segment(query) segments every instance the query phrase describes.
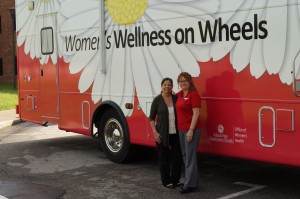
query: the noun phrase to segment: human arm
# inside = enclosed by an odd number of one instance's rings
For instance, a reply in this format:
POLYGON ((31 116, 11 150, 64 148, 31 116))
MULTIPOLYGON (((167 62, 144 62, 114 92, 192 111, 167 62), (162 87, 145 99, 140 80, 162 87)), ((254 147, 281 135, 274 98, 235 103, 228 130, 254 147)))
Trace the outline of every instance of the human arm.
POLYGON ((158 98, 156 97, 153 101, 151 106, 149 120, 150 118, 150 125, 152 129, 153 134, 156 142, 160 144, 162 141, 161 142, 161 137, 159 133, 157 131, 155 123, 155 120, 157 116, 158 102, 157 103, 158 98))
POLYGON ((150 123, 154 136, 156 142, 160 144, 162 142, 160 134, 158 133, 156 129, 155 122, 153 119, 151 122, 150 120, 150 123))
POLYGON ((187 136, 187 141, 190 142, 192 141, 193 135, 194 130, 197 125, 199 118, 200 115, 201 99, 200 95, 196 92, 192 92, 191 95, 191 99, 192 113, 193 113, 189 129, 186 136, 187 136))
POLYGON ((198 120, 200 113, 200 109, 199 107, 195 107, 192 109, 193 113, 193 114, 191 122, 190 127, 186 135, 187 139, 187 142, 191 142, 193 137, 193 132, 198 120))

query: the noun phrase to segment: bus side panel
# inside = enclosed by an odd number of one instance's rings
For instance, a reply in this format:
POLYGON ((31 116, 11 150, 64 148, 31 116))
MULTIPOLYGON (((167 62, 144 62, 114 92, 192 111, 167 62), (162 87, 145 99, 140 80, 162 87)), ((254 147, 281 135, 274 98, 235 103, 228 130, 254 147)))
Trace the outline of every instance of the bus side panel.
MULTIPOLYGON (((299 165, 300 163, 300 154, 297 152, 299 147, 297 140, 300 140, 299 133, 299 125, 295 122, 297 119, 296 114, 294 114, 295 118, 289 117, 283 118, 279 121, 276 114, 277 110, 285 109, 286 110, 291 110, 295 113, 299 112, 299 109, 295 109, 296 104, 282 103, 250 102, 243 102, 242 107, 243 114, 238 119, 234 111, 228 112, 231 107, 233 111, 237 105, 238 106, 242 104, 240 102, 233 102, 221 100, 203 100, 202 104, 210 104, 213 108, 209 110, 206 118, 203 118, 203 129, 202 136, 200 140, 201 144, 199 147, 199 151, 203 151, 211 153, 236 157, 288 164, 299 165), (272 117, 265 120, 261 117, 262 128, 259 127, 259 116, 260 109, 266 105, 274 110, 275 121, 272 117), (282 130, 275 126, 281 122, 288 124, 294 123, 295 127, 292 129, 282 130), (259 135, 260 129, 262 136, 259 135), (273 144, 275 146, 267 146, 273 144)), ((205 111, 201 111, 201 116, 205 117, 205 111)), ((262 117, 268 117, 267 115, 261 114, 262 117)))
MULTIPOLYGON (((135 96, 134 106, 132 115, 131 116, 126 118, 127 120, 129 130, 130 134, 130 142, 134 144, 149 146, 155 146, 155 143, 153 133, 150 125, 150 121, 149 119, 140 108, 138 108, 139 105, 137 97, 135 96)), ((149 107, 146 108, 150 108, 150 104, 149 102, 149 107)))
POLYGON ((20 118, 27 121, 31 121, 37 123, 42 123, 40 116, 40 107, 39 90, 40 78, 39 61, 35 59, 30 59, 32 58, 24 53, 24 44, 18 48, 18 80, 19 98, 20 114, 20 118))
POLYGON ((40 115, 40 106, 39 95, 39 91, 25 91, 21 90, 20 92, 19 90, 19 102, 20 118, 23 120, 41 124, 42 122, 40 115))
POLYGON ((94 111, 96 105, 92 102, 91 97, 90 89, 84 93, 80 93, 78 86, 75 82, 79 82, 80 75, 76 74, 77 75, 70 74, 69 68, 69 64, 65 63, 63 59, 59 59, 59 89, 60 103, 59 101, 60 107, 60 119, 58 124, 60 129, 87 135, 90 136, 91 134, 90 125, 91 121, 94 111), (83 105, 88 104, 88 107, 83 105), (85 123, 89 121, 88 125, 85 123), (87 112, 89 115, 88 117, 87 112))
POLYGON ((277 75, 272 76, 265 74, 261 78, 256 79, 250 75, 249 68, 239 73, 233 70, 229 61, 229 55, 221 61, 217 63, 209 62, 205 63, 201 63, 202 76, 194 79, 197 89, 202 97, 201 118, 203 122, 203 131, 200 142, 199 151, 244 158, 295 165, 300 165, 300 154, 297 153, 300 127, 296 122, 300 104, 298 99, 293 93, 293 89, 291 85, 283 85, 277 75))

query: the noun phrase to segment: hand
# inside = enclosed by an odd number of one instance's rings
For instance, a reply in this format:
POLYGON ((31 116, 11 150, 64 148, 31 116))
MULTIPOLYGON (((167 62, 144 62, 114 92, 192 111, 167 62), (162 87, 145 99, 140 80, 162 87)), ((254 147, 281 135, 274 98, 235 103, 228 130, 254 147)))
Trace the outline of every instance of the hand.
POLYGON ((162 141, 160 134, 158 132, 154 132, 154 136, 155 140, 159 145, 160 143, 161 145, 162 141))
POLYGON ((187 142, 191 142, 193 137, 193 130, 190 129, 186 134, 186 138, 187 142))

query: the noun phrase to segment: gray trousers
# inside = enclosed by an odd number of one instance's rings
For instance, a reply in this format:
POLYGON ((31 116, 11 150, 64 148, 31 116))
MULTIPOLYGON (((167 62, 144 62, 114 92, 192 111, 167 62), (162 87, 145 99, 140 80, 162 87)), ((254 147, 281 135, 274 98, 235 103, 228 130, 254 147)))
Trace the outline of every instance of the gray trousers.
POLYGON ((185 180, 184 187, 188 187, 195 188, 198 186, 198 178, 197 157, 197 150, 201 131, 200 127, 199 129, 195 129, 193 133, 193 137, 191 142, 187 142, 186 135, 187 131, 181 131, 179 132, 180 144, 182 152, 183 159, 185 166, 185 180))

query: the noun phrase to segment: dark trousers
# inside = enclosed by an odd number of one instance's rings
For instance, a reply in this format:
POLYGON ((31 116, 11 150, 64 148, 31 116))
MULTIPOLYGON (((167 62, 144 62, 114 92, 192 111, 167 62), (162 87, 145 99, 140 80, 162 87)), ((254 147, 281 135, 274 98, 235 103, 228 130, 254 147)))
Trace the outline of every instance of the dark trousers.
POLYGON ((171 183, 175 185, 179 182, 181 176, 182 156, 180 145, 179 138, 177 134, 170 134, 169 137, 169 147, 166 147, 161 144, 156 143, 157 145, 158 154, 158 158, 162 183, 165 186, 171 183))

